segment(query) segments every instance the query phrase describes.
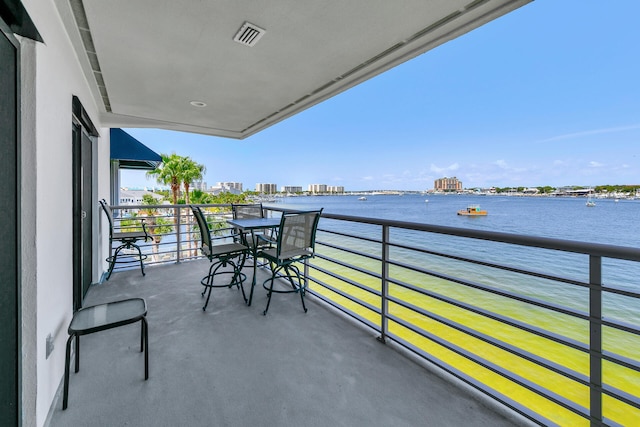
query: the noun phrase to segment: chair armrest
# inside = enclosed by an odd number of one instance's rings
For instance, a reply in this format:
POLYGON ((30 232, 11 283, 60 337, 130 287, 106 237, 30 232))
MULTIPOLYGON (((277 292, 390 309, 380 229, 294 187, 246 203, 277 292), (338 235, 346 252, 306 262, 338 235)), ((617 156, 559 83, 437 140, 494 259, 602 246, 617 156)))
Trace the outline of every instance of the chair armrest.
MULTIPOLYGON (((142 228, 142 232, 144 233, 144 241, 153 240, 153 239, 147 228, 147 225, 144 218, 131 218, 127 219, 133 223, 125 226, 121 226, 114 228, 113 232, 115 233, 126 234, 128 229, 135 228, 142 228)), ((142 238, 141 236, 138 238, 142 238)))
POLYGON ((148 231, 146 226, 145 219, 143 218, 139 221, 141 221, 141 225, 144 233, 145 235, 144 239, 145 243, 147 240, 153 240, 153 239, 148 231))
POLYGON ((257 234, 256 237, 258 241, 261 241, 269 245, 270 246, 275 245, 277 242, 277 240, 270 236, 266 234, 260 233, 262 234, 257 234))

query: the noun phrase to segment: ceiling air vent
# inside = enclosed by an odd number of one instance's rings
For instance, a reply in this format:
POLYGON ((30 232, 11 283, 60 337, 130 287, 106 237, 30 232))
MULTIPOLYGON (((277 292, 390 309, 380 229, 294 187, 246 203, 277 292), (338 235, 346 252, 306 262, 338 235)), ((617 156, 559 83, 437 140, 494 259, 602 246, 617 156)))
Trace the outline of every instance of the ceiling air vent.
POLYGON ((266 30, 248 22, 245 22, 241 27, 235 36, 233 40, 239 43, 247 46, 252 47, 259 41, 261 37, 265 34, 266 30))

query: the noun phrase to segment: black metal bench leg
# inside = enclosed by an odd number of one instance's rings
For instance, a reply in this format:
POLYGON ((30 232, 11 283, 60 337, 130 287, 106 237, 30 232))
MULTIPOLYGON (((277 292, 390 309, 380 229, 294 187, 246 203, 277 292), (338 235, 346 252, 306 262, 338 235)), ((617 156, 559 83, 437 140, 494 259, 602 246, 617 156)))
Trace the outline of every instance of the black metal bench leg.
POLYGON ((75 373, 79 373, 79 364, 80 364, 79 360, 80 356, 79 357, 80 349, 80 338, 77 334, 75 337, 75 373))
MULTIPOLYGON (((64 379, 63 400, 63 405, 61 409, 66 410, 68 403, 69 376, 70 353, 71 351, 71 342, 74 337, 72 334, 68 339, 66 344, 65 367, 64 379)), ((78 356, 76 353, 76 359, 78 356)))
POLYGON ((149 361, 148 338, 148 325, 147 321, 145 317, 141 318, 142 323, 143 337, 144 344, 145 362, 145 380, 147 380, 149 376, 149 361))

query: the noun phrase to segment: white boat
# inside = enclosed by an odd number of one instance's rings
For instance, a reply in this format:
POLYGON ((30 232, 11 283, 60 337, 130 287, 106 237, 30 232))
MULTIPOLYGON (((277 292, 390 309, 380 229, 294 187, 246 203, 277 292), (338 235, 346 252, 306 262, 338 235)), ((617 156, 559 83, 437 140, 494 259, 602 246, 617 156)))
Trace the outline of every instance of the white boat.
POLYGON ((366 197, 362 196, 363 197, 359 197, 358 200, 361 201, 366 201, 367 199, 366 197))
POLYGON ((592 200, 591 191, 590 192, 588 196, 588 199, 586 203, 586 206, 589 207, 595 207, 596 205, 596 203, 592 200))

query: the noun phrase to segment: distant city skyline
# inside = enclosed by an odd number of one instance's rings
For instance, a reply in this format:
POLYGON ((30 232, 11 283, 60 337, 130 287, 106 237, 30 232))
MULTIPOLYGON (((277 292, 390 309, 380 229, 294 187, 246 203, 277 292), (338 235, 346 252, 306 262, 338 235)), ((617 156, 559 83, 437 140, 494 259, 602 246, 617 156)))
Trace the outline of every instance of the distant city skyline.
MULTIPOLYGON (((284 186, 303 186, 315 183, 344 187, 346 191, 377 189, 429 190, 437 178, 457 176, 466 188, 562 186, 631 185, 640 184, 640 58, 635 54, 640 31, 635 18, 640 12, 639 0, 617 0, 614 7, 608 2, 538 0, 242 141, 153 129, 124 129, 157 153, 186 155, 207 167, 204 182, 239 181, 248 189, 261 182, 277 183, 279 189, 284 186)), ((140 172, 122 171, 122 186, 135 187, 155 186, 140 172)))
MULTIPOLYGON (((450 192, 476 190, 486 191, 498 189, 523 189, 527 190, 545 188, 551 188, 556 190, 577 189, 589 189, 592 191, 599 187, 628 187, 632 189, 640 188, 640 184, 621 184, 617 185, 601 184, 590 186, 575 185, 559 186, 540 185, 536 186, 510 186, 470 187, 462 186, 454 188, 439 188, 434 184, 431 188, 416 190, 410 190, 395 188, 373 188, 352 190, 346 189, 341 186, 323 186, 326 188, 317 188, 320 184, 309 185, 306 189, 302 186, 283 186, 277 187, 276 193, 338 193, 369 192, 433 192, 431 191, 450 192)), ((190 192, 195 189, 205 191, 215 190, 217 192, 231 191, 238 192, 248 191, 268 194, 269 193, 274 193, 273 188, 268 190, 264 187, 248 188, 235 188, 227 186, 214 185, 203 188, 197 188, 197 186, 190 186, 190 192)), ((170 186, 159 184, 146 186, 121 186, 121 190, 126 191, 132 190, 161 191, 170 191, 170 186)), ((182 186, 179 191, 185 191, 182 186)), ((448 177, 444 177, 440 179, 445 179, 448 177)))

